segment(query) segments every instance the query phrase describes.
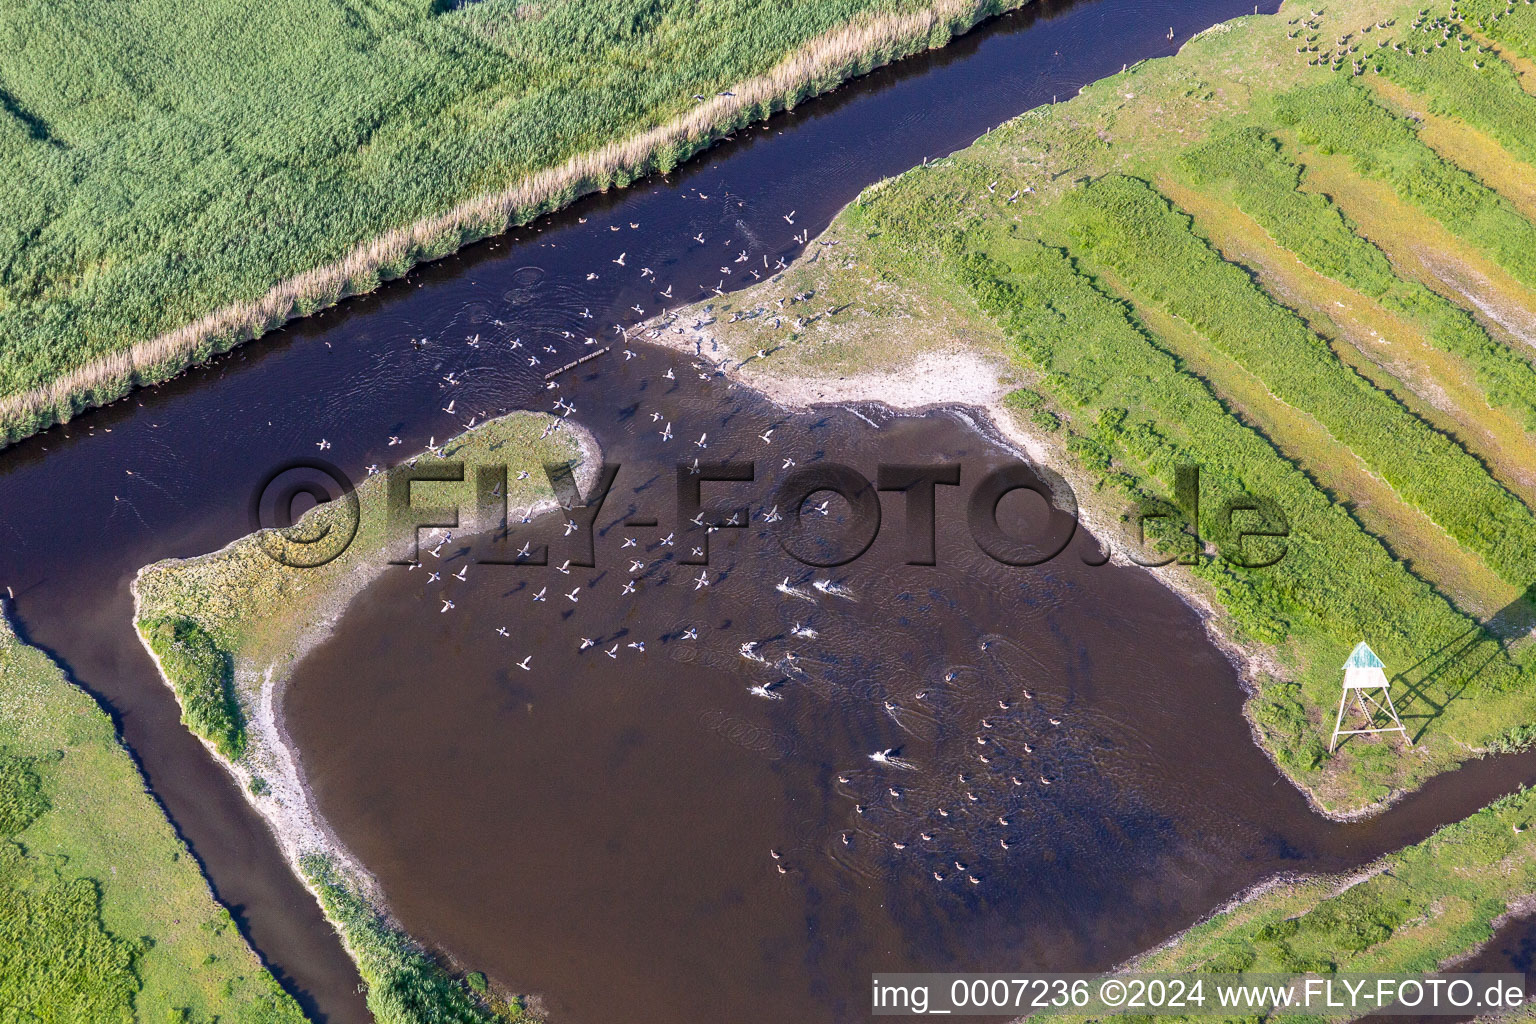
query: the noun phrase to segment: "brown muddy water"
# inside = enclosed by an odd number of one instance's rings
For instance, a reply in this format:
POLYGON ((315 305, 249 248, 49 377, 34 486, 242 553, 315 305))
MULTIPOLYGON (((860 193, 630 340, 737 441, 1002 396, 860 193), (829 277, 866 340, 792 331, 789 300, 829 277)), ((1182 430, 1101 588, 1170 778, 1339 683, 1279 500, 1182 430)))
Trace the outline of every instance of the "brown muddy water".
MULTIPOLYGON (((1016 459, 955 414, 902 418, 871 406, 788 415, 683 356, 651 349, 632 360, 599 359, 558 391, 621 469, 598 518, 594 568, 557 567, 588 543, 555 516, 515 531, 501 548, 460 537, 424 556, 424 570, 390 569, 295 672, 283 713, 323 815, 380 881, 406 929, 515 990, 540 993, 557 1021, 864 1020, 873 972, 1103 968, 1159 941, 1234 893, 1280 870, 1338 870, 1423 836, 1453 802, 1464 813, 1509 788, 1511 760, 1410 800, 1374 822, 1337 826, 1317 817, 1256 749, 1241 715, 1241 683, 1193 613, 1143 570, 1102 564, 1094 539, 1081 533, 1058 558, 1035 568, 1006 567, 981 554, 967 527, 967 502, 978 480, 1016 459), (889 492, 875 543, 851 564, 816 570, 789 556, 767 521, 789 458, 800 468, 837 462, 874 479, 881 463, 958 463, 961 486, 937 488, 937 565, 911 566, 904 497, 889 492), (754 462, 754 482, 704 484, 708 520, 745 506, 753 526, 711 535, 707 588, 684 558, 704 535, 676 513, 675 484, 693 458, 754 462), (489 565, 528 541, 549 546, 548 567, 489 565)), ((822 492, 805 506, 811 550, 837 550, 854 526, 847 501, 822 492)), ((1040 497, 1023 490, 1004 499, 999 514, 1010 536, 1039 536, 1050 513, 1040 497)))
MULTIPOLYGON (((975 554, 958 510, 996 449, 950 417, 898 421, 869 408, 784 418, 744 392, 692 376, 686 360, 655 353, 591 364, 563 386, 622 473, 603 513, 598 568, 545 583, 530 570, 473 566, 451 616, 417 573, 385 577, 301 671, 288 709, 325 811, 382 880, 403 922, 444 950, 578 1021, 860 1019, 869 969, 1107 966, 1189 923, 1222 898, 1279 869, 1348 867, 1420 836, 1536 776, 1536 754, 1482 761, 1436 782, 1371 823, 1335 827, 1316 818, 1256 752, 1241 721, 1237 680, 1186 608, 1141 572, 1085 566, 1078 550, 1036 570, 1006 570, 975 554), (965 487, 939 490, 942 547, 936 568, 903 566, 903 504, 888 493, 879 541, 850 567, 817 574, 790 563, 761 528, 717 533, 711 587, 692 591, 696 569, 648 564, 635 602, 618 593, 631 555, 612 521, 630 506, 665 523, 671 517, 675 452, 656 442, 646 409, 674 414, 681 448, 708 431, 711 457, 756 457, 755 485, 709 485, 709 500, 762 503, 787 451, 873 470, 879 459, 961 458, 965 487), (799 587, 835 577, 858 597, 800 601, 772 589, 787 573, 799 587), (770 662, 797 653, 776 701, 747 692, 782 677, 737 651, 757 639, 770 662), (917 766, 911 772, 867 759, 888 747, 917 766), (667 361, 678 365, 676 392, 654 382, 667 361), (587 634, 620 658, 575 649, 587 634), (779 421, 769 450, 755 436, 779 421), (799 620, 818 636, 785 634, 799 620)), ((145 563, 210 551, 249 531, 251 495, 273 470, 330 443, 329 457, 353 476, 462 429, 463 414, 549 407, 541 371, 589 351, 582 338, 708 293, 735 252, 788 259, 866 184, 962 146, 1001 121, 1252 8, 1250 0, 1039 2, 933 54, 881 71, 739 136, 673 176, 593 199, 257 341, 182 377, 0 452, 0 576, 22 630, 109 708, 151 787, 248 938, 315 1021, 367 1021, 354 966, 236 787, 179 723, 177 708, 131 631, 130 580, 145 563)), ((535 524, 558 552, 566 541, 553 521, 535 524)), ((1003 503, 1010 516, 1042 513, 1017 496, 1003 503)), ((661 526, 631 531, 642 546, 666 534, 661 526)))

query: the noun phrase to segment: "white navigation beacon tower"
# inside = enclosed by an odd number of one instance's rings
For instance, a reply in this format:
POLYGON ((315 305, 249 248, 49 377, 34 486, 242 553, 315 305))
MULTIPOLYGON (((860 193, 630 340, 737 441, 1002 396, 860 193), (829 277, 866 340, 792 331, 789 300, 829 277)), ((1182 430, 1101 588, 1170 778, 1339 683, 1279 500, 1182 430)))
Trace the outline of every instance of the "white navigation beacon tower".
POLYGON ((1329 748, 1331 754, 1335 749, 1341 736, 1398 731, 1412 745, 1412 740, 1399 718, 1390 696, 1390 682, 1384 673, 1384 665, 1367 643, 1361 641, 1355 647, 1343 667, 1345 673, 1339 709, 1329 748), (1343 730, 1343 720, 1351 692, 1365 718, 1365 728, 1343 730), (1385 714, 1393 724, 1376 726, 1377 714, 1385 714), (1373 691, 1379 691, 1379 701, 1373 691))

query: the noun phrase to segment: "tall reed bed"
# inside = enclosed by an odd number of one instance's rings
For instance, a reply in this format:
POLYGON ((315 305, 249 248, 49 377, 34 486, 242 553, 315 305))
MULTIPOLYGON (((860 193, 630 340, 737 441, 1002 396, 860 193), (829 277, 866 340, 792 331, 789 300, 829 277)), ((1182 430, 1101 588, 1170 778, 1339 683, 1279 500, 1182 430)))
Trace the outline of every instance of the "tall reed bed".
POLYGON ((0 158, 17 186, 0 197, 16 228, 0 248, 0 442, 7 443, 163 379, 251 338, 591 193, 674 167, 724 135, 889 61, 938 44, 1023 0, 842 0, 761 6, 741 0, 706 7, 655 0, 558 0, 540 5, 491 0, 446 13, 391 0, 359 5, 348 19, 314 0, 289 0, 251 25, 212 0, 200 16, 233 34, 226 45, 248 41, 250 69, 185 56, 211 29, 189 14, 150 1, 148 22, 110 33, 117 12, 34 3, 20 20, 68 34, 102 60, 49 63, 51 42, 28 51, 0 124, 0 158), (169 68, 151 67, 121 46, 147 33, 162 45, 169 68), (285 47, 266 33, 291 22, 304 42, 285 47), (47 79, 59 67, 94 68, 47 79))

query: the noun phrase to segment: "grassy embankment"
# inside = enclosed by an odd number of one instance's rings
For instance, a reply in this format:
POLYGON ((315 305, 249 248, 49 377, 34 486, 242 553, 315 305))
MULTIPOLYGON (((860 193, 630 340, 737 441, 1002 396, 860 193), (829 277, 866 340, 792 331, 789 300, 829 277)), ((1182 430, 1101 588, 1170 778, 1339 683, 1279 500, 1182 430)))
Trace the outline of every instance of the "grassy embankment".
MULTIPOLYGON (((224 761, 274 827, 284 851, 338 929, 368 986, 368 1005, 379 1020, 395 1024, 522 1019, 520 1000, 487 990, 480 975, 452 972, 387 920, 366 876, 329 839, 310 811, 291 752, 283 743, 276 718, 276 697, 297 659, 324 634, 352 597, 387 568, 385 505, 390 469, 357 485, 358 532, 340 556, 316 568, 296 568, 273 559, 268 550, 284 549, 305 563, 314 549, 295 546, 275 530, 245 537, 210 555, 146 566, 135 580, 136 625, 182 703, 184 720, 224 761)), ((442 446, 442 459, 464 464, 465 482, 417 482, 411 487, 413 508, 459 505, 462 536, 498 524, 481 520, 476 508, 477 467, 506 467, 505 493, 511 516, 554 502, 542 465, 579 460, 579 481, 594 467, 595 449, 568 424, 542 437, 553 418, 542 414, 515 413, 486 423, 442 446)), ((331 537, 345 537, 348 516, 341 501, 314 508, 292 528, 297 537, 316 538, 326 526, 339 528, 331 537)), ((436 461, 427 456, 417 462, 419 470, 436 461)), ((329 538, 318 546, 329 553, 329 538)))
POLYGON ((166 377, 273 328, 597 190, 670 169, 723 135, 889 61, 937 45, 1023 0, 800 0, 776 5, 734 0, 703 5, 666 0, 483 0, 461 4, 439 0, 284 0, 258 9, 226 0, 190 7, 152 0, 111 7, 24 0, 0 26, 0 238, 0 445, 166 377))
MULTIPOLYGON (((1283 882, 1196 925, 1172 941, 1124 965, 1129 971, 1285 974, 1347 972, 1403 974, 1435 971, 1488 940, 1511 908, 1524 907, 1536 885, 1536 790, 1522 790, 1455 824, 1445 826, 1424 841, 1386 856, 1350 876, 1321 876, 1283 882)), ((1122 1015, 1095 1019, 1150 1020, 1154 1017, 1122 1015)), ((1158 1020, 1178 1019, 1172 1015, 1159 1015, 1158 1020)))
POLYGON ((1111 523, 1144 497, 1170 498, 1176 464, 1200 464, 1202 558, 1158 572, 1214 607, 1218 629, 1253 655, 1255 691, 1247 706, 1256 736, 1284 771, 1329 813, 1360 813, 1477 754, 1527 745, 1536 733, 1530 588, 1536 583, 1536 370, 1523 319, 1536 315, 1536 227, 1524 205, 1536 180, 1529 133, 1536 104, 1507 62, 1535 57, 1536 6, 1483 5, 1501 50, 1480 52, 1447 17, 1393 0, 1343 0, 1323 12, 1289 2, 1279 15, 1242 18, 1201 34, 1174 57, 1142 64, 1090 86, 1075 99, 1026 113, 959 154, 867 189, 803 260, 779 278, 710 305, 707 334, 740 360, 740 373, 767 386, 872 371, 887 373, 924 354, 957 350, 981 354, 1023 387, 996 410, 1087 489, 1078 498, 1111 523), (1327 754, 1343 658, 1358 639, 1369 640, 1395 675, 1394 698, 1417 742, 1358 737, 1327 754), (1290 523, 1284 558, 1267 569, 1239 569, 1216 555, 1229 537, 1222 504, 1243 493, 1275 500, 1290 523), (1437 151, 1404 106, 1435 110, 1437 151), (1503 170, 1485 182, 1455 161, 1503 170))
POLYGON ((168 1021, 300 1024, 305 1018, 245 944, 227 911, 215 903, 197 865, 156 804, 102 709, 41 652, 22 644, 0 614, 0 1014, 5 1020, 161 1024, 168 1021))

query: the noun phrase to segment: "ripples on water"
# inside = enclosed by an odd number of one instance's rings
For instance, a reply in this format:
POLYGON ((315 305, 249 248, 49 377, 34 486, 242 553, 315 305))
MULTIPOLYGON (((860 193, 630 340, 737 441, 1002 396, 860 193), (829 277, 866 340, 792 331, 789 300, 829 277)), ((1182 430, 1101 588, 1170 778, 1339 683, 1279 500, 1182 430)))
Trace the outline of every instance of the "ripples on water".
MULTIPOLYGON (((1298 796, 1275 778, 1242 726, 1238 681, 1193 614, 1142 571, 1085 565, 1086 536, 1045 567, 1009 569, 979 553, 964 527, 964 496, 989 469, 1012 458, 946 414, 906 420, 873 409, 788 415, 673 354, 650 350, 629 362, 612 353, 572 374, 559 392, 622 470, 599 519, 597 568, 554 569, 575 548, 553 518, 512 537, 550 544, 550 568, 476 566, 474 543, 444 550, 442 581, 397 569, 368 591, 330 640, 299 666, 284 711, 324 814, 380 880, 404 924, 497 978, 548 994, 559 1016, 576 1021, 710 1019, 843 1019, 857 1015, 871 971, 1088 966, 1133 951, 1132 943, 1278 863, 1267 851, 1278 828, 1312 824, 1298 796), (874 477, 878 462, 961 462, 962 487, 938 489, 938 566, 905 566, 904 502, 889 495, 878 540, 862 558, 838 569, 811 570, 787 556, 762 518, 789 456, 801 467, 832 459, 874 477), (754 526, 710 537, 709 587, 695 586, 700 569, 677 561, 701 536, 678 529, 673 502, 677 458, 755 459, 754 484, 705 484, 706 508, 751 507, 754 526), (625 527, 638 516, 660 520, 658 527, 625 527)), ((1043 506, 1003 504, 1020 534, 1043 525, 1043 506)), ((836 498, 813 528, 835 534, 849 511, 836 498)))
MULTIPOLYGON (((405 925, 473 967, 548 996, 561 1020, 862 1020, 871 971, 1102 967, 1151 945, 1237 890, 1281 868, 1340 869, 1415 839, 1530 777, 1532 757, 1480 761, 1372 822, 1335 827, 1312 815, 1250 742, 1236 678, 1189 612, 1144 572, 1091 566, 1087 539, 1042 569, 1008 570, 979 555, 962 529, 962 496, 940 487, 940 565, 903 566, 901 501, 888 501, 880 541, 852 566, 814 573, 789 561, 762 527, 717 534, 709 589, 653 546, 635 599, 623 598, 628 533, 650 546, 670 528, 674 453, 655 438, 651 409, 674 420, 680 447, 708 430, 713 458, 762 456, 757 484, 714 488, 763 506, 784 453, 850 463, 872 477, 876 462, 960 458, 968 486, 1004 454, 948 416, 899 420, 870 409, 788 416, 665 353, 625 361, 612 353, 564 379, 562 390, 624 471, 603 513, 598 568, 572 574, 473 565, 448 616, 420 574, 393 573, 360 597, 332 639, 301 666, 286 709, 323 809, 381 881, 405 925), (833 577, 858 598, 801 600, 773 589, 787 574, 799 588, 833 577), (663 520, 655 531, 614 525, 631 507, 663 520), (755 435, 777 423, 771 460, 755 435), (888 748, 911 769, 869 759, 888 748), (740 657, 754 640, 768 665, 740 657)), ((110 701, 153 786, 246 929, 288 982, 337 1019, 361 1019, 349 965, 236 792, 190 738, 129 629, 128 579, 148 561, 211 550, 246 531, 249 493, 271 469, 329 439, 334 459, 354 473, 458 432, 467 418, 548 405, 541 372, 614 340, 613 326, 690 297, 797 251, 794 233, 820 230, 861 185, 963 145, 989 125, 1142 56, 1249 5, 1104 3, 1038 5, 1004 32, 969 40, 753 130, 706 162, 480 246, 5 453, 0 469, 0 530, 28 634, 110 701)))

